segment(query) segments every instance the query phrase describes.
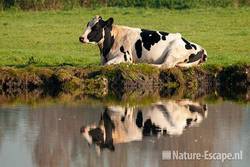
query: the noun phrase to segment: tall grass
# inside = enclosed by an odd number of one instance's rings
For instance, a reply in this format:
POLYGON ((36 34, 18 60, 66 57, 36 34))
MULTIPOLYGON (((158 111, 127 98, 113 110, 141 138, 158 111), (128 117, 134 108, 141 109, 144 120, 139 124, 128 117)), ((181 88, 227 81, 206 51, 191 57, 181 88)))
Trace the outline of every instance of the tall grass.
POLYGON ((58 66, 62 65, 85 66, 92 64, 96 65, 100 63, 99 48, 94 45, 80 44, 79 37, 83 32, 88 22, 94 15, 99 14, 105 19, 113 16, 115 24, 169 32, 180 32, 182 36, 191 41, 199 44, 207 50, 208 54, 208 58, 207 65, 212 65, 225 66, 233 64, 243 63, 250 64, 250 47, 249 43, 250 35, 250 8, 237 8, 239 9, 227 8, 191 9, 182 11, 153 8, 132 8, 107 7, 92 9, 86 8, 82 9, 78 8, 68 11, 53 11, 33 12, 11 11, 0 12, 0 66, 13 66, 22 67, 26 65, 45 66, 58 66))
POLYGON ((14 7, 15 8, 19 8, 25 10, 42 10, 47 9, 45 10, 52 9, 71 9, 75 7, 87 7, 108 6, 131 7, 146 7, 161 8, 178 9, 182 9, 202 7, 224 7, 233 6, 237 7, 244 6, 250 6, 250 0, 0 0, 0 9, 6 9, 14 7))

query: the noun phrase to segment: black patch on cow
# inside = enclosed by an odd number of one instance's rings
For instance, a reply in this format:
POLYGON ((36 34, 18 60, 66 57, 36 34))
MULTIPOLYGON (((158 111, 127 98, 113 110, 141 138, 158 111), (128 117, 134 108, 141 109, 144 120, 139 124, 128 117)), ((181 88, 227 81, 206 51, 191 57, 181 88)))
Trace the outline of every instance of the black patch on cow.
POLYGON ((193 119, 189 118, 190 119, 186 119, 186 127, 189 127, 193 119))
POLYGON ((103 29, 100 23, 101 22, 97 22, 91 29, 91 32, 88 34, 87 39, 91 42, 99 42, 103 37, 103 29))
POLYGON ((191 63, 199 60, 202 60, 204 56, 204 50, 199 51, 197 54, 191 54, 189 57, 189 59, 187 63, 191 63))
POLYGON ((109 115, 107 111, 107 108, 103 114, 103 118, 105 131, 106 137, 104 144, 101 146, 104 148, 109 148, 110 150, 114 150, 113 140, 112 136, 112 132, 115 127, 115 126, 109 115))
POLYGON ((137 114, 136 121, 136 123, 137 127, 141 128, 143 123, 143 117, 142 112, 140 109, 137 114))
POLYGON ((196 50, 198 48, 193 44, 192 44, 188 41, 186 39, 182 38, 182 39, 185 43, 185 48, 189 50, 193 48, 196 50))
POLYGON ((135 44, 136 53, 138 58, 141 58, 142 54, 142 41, 139 39, 138 39, 135 44))
POLYGON ((149 119, 145 121, 143 129, 143 135, 146 136, 151 134, 151 129, 152 123, 150 119, 149 119))
POLYGON ((166 40, 166 36, 170 33, 160 31, 159 32, 162 36, 162 40, 166 40))
POLYGON ((197 49, 196 45, 192 44, 191 45, 196 51, 197 49))
MULTIPOLYGON (((199 60, 199 57, 198 60, 196 55, 197 54, 190 54, 189 57, 188 61, 187 62, 187 63, 191 63, 196 61, 199 60)), ((185 61, 184 60, 184 62, 185 62, 185 61)))
POLYGON ((160 126, 157 126, 153 123, 152 123, 151 119, 147 119, 144 124, 143 129, 143 135, 146 136, 150 136, 151 134, 156 135, 161 131, 159 127, 160 126))
POLYGON ((122 53, 125 53, 124 47, 122 46, 121 45, 120 50, 122 53))
POLYGON ((92 141, 97 144, 99 145, 100 144, 104 143, 104 135, 101 129, 99 128, 95 128, 97 129, 93 129, 88 132, 91 137, 92 137, 92 141))
POLYGON ((201 109, 202 108, 194 105, 189 105, 189 109, 191 113, 199 112, 201 109))
POLYGON ((155 31, 153 31, 142 29, 142 32, 140 34, 144 48, 148 50, 149 51, 151 47, 152 46, 160 41, 160 39, 161 39, 159 34, 155 31))
POLYGON ((127 61, 127 56, 128 55, 124 54, 124 60, 127 61))
POLYGON ((114 43, 114 36, 111 36, 112 26, 110 27, 105 27, 104 30, 105 34, 104 38, 103 47, 101 51, 104 58, 105 62, 107 62, 107 56, 110 51, 110 50, 112 47, 114 43))
POLYGON ((127 55, 123 46, 122 47, 121 45, 120 50, 124 55, 124 60, 127 61, 127 55))
POLYGON ((207 105, 203 105, 203 110, 206 111, 207 109, 207 105))

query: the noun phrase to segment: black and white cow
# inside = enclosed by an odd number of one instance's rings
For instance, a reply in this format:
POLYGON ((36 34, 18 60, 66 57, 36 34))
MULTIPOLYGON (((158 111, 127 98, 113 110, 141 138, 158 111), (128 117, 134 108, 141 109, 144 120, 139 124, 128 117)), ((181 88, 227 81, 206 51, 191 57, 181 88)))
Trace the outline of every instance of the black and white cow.
POLYGON ((192 43, 183 38, 180 33, 170 33, 159 31, 154 31, 143 29, 138 28, 134 28, 123 26, 113 25, 113 18, 109 18, 109 19, 105 21, 99 16, 95 16, 92 20, 88 22, 87 26, 83 34, 79 38, 80 42, 85 43, 91 43, 96 44, 99 46, 101 57, 101 61, 102 65, 118 64, 122 62, 135 63, 146 63, 154 65, 158 67, 165 67, 169 68, 177 66, 182 67, 188 67, 201 64, 206 61, 207 57, 207 52, 200 46, 194 43, 192 43))
POLYGON ((125 143, 134 141, 138 141, 142 140, 144 136, 148 136, 155 135, 159 137, 162 135, 182 135, 184 128, 195 126, 199 124, 207 115, 207 106, 196 103, 189 100, 174 101, 170 100, 172 101, 159 102, 147 107, 141 107, 137 108, 129 107, 113 106, 107 107, 103 113, 102 112, 101 118, 98 124, 94 123, 94 124, 82 127, 80 131, 84 138, 87 140, 88 144, 93 144, 99 147, 100 149, 107 148, 114 151, 114 144, 121 143, 125 143))

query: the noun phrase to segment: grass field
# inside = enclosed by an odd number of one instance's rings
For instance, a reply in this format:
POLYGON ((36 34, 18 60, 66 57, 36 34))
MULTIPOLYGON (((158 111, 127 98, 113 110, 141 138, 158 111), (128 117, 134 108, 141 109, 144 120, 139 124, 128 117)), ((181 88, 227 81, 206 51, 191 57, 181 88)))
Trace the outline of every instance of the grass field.
POLYGON ((111 16, 114 18, 116 24, 159 30, 170 32, 179 32, 186 38, 203 46, 208 52, 208 65, 227 65, 239 63, 245 63, 250 64, 250 8, 241 8, 237 9, 231 8, 221 8, 195 9, 176 11, 178 10, 133 8, 102 8, 93 10, 81 8, 68 11, 50 11, 36 12, 6 11, 0 13, 0 66, 24 66, 28 64, 34 64, 38 66, 56 66, 64 64, 71 64, 75 66, 85 66, 91 64, 99 64, 99 50, 97 46, 89 45, 80 45, 78 39, 87 23, 94 15, 99 14, 106 19, 111 16))

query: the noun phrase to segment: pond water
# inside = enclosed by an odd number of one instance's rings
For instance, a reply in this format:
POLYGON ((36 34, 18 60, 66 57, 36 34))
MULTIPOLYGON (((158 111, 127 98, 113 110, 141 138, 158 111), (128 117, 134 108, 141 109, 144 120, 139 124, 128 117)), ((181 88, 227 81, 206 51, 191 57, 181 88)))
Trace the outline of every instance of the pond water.
POLYGON ((141 166, 154 166, 154 167, 171 165, 172 166, 240 166, 249 166, 250 148, 250 106, 226 101, 215 104, 203 104, 188 100, 159 100, 161 101, 143 106, 132 107, 128 104, 123 106, 112 104, 87 104, 69 105, 61 104, 30 106, 31 105, 5 105, 0 107, 0 167, 7 167, 23 166, 27 167, 36 166, 42 167, 55 166, 115 166, 113 167, 122 166, 126 167, 141 166), (180 160, 163 160, 162 151, 168 151, 172 152, 203 153, 205 151, 212 153, 237 153, 242 160, 227 160, 223 162, 219 160, 180 160))

